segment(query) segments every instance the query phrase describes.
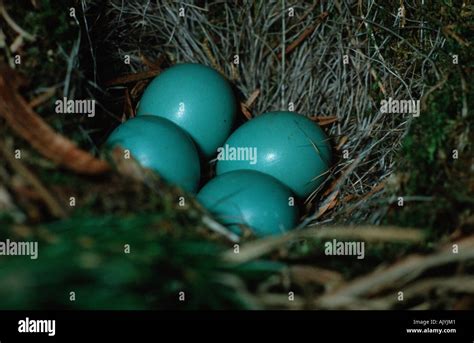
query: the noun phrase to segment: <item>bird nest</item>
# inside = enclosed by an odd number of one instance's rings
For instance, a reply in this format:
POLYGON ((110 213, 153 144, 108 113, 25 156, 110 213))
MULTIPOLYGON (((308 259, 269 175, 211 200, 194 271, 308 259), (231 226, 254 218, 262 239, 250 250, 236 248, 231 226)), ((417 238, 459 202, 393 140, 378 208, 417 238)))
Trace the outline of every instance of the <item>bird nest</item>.
MULTIPOLYGON (((446 39, 432 17, 428 28, 424 17, 426 8, 412 1, 390 4, 380 1, 202 1, 186 2, 129 0, 85 1, 75 2, 75 13, 57 23, 61 28, 34 41, 41 48, 25 49, 35 38, 21 27, 31 22, 28 16, 20 26, 15 22, 22 14, 9 14, 0 0, 0 12, 6 24, 0 27, 0 48, 8 52, 0 57, 0 115, 8 125, 0 126, 0 155, 5 156, 6 165, 0 164, 0 215, 6 209, 14 219, 0 217, 0 232, 7 237, 30 237, 42 242, 45 251, 42 268, 0 260, 0 307, 61 308, 198 308, 364 308, 381 309, 451 307, 451 299, 422 304, 418 297, 436 288, 451 290, 454 294, 473 292, 470 279, 442 267, 474 259, 472 237, 459 244, 459 254, 450 253, 451 246, 434 247, 426 243, 423 230, 382 226, 392 203, 398 202, 396 169, 403 140, 414 118, 414 113, 383 113, 382 101, 392 99, 405 101, 420 100, 421 109, 425 108, 427 96, 441 84, 428 89, 428 81, 443 82, 437 63, 446 39), (213 67, 231 82, 239 99, 238 125, 268 111, 290 110, 313 119, 328 135, 335 154, 329 178, 306 199, 299 229, 282 236, 247 241, 240 247, 226 239, 238 240, 191 200, 185 211, 175 206, 181 191, 162 183, 155 174, 110 155, 117 168, 97 156, 112 129, 135 114, 136 106, 148 82, 166 68, 181 62, 195 62, 213 67), (321 241, 334 239, 373 242, 370 258, 363 264, 328 258, 321 251, 321 241), (95 119, 53 116, 53 100, 93 98, 98 105, 95 119), (31 71, 28 90, 18 91, 21 81, 11 70, 17 68, 14 53, 42 51, 48 38, 57 40, 57 52, 46 53, 37 61, 29 54, 20 67, 31 71), (72 302, 55 297, 72 289, 80 289, 88 300, 72 302), (176 303, 176 292, 186 290, 190 303, 176 303), (402 303, 388 290, 402 290, 410 301, 402 303), (135 260, 123 256, 124 241, 132 247, 135 260), (410 252, 430 250, 433 254, 414 259, 410 252), (423 279, 432 269, 449 276, 423 279), (392 254, 391 244, 409 243, 392 254), (18 149, 27 159, 11 157, 18 149), (294 299, 289 301, 288 290, 296 290, 294 299), (68 36, 62 36, 62 25, 67 27, 68 36), (79 177, 84 174, 102 174, 97 177, 79 177), (43 294, 40 300, 26 294, 43 294), (382 265, 400 259, 388 268, 382 265), (53 69, 46 68, 51 58, 53 69)), ((51 9, 46 8, 43 20, 49 22, 51 9)), ((451 32, 456 42, 463 38, 451 32)), ((214 166, 209 164, 210 178, 214 166)))
MULTIPOLYGON (((407 24, 404 15, 398 7, 391 9, 376 2, 360 3, 270 1, 217 2, 212 4, 183 4, 171 2, 156 3, 133 1, 110 1, 107 6, 103 42, 107 47, 107 64, 113 62, 128 73, 147 76, 148 72, 159 71, 164 61, 169 64, 192 62, 204 64, 215 68, 232 83, 240 96, 242 119, 247 120, 269 111, 290 110, 308 117, 320 124, 330 137, 336 158, 329 179, 306 200, 306 213, 301 227, 329 223, 380 223, 391 200, 383 190, 394 168, 394 160, 413 115, 381 113, 380 100, 390 98, 407 100, 420 99, 424 89, 423 77, 435 71, 431 57, 421 52, 407 39, 396 32, 407 24), (128 57, 131 64, 123 64, 128 57)), ((412 34, 434 52, 443 41, 435 33, 421 29, 412 34)), ((146 82, 141 81, 131 88, 132 102, 136 102, 146 82)), ((125 83, 128 79, 114 80, 115 89, 124 88, 117 81, 125 83)), ((412 10, 407 3, 406 11, 412 10)))

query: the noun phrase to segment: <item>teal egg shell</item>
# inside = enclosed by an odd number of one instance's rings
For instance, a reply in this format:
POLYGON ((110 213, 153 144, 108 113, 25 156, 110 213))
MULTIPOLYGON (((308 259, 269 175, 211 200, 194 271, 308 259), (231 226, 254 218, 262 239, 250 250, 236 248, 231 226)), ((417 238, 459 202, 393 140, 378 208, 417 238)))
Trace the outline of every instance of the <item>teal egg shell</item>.
POLYGON ((208 158, 216 154, 216 150, 226 140, 230 133, 236 113, 236 101, 231 87, 227 80, 212 68, 198 64, 178 64, 166 70, 154 79, 146 88, 139 104, 137 115, 144 115, 148 114, 162 117, 172 121, 183 129, 192 137, 203 156, 208 158))
POLYGON ((197 198, 221 223, 227 226, 236 233, 240 233, 240 225, 248 226, 258 236, 265 236, 281 234, 293 228, 296 224, 298 213, 296 205, 290 206, 289 199, 293 194, 288 188, 272 177, 256 171, 248 170, 237 170, 217 176, 209 181, 198 193, 197 198))
POLYGON ((247 122, 236 130, 225 143, 230 147, 247 147, 256 148, 257 160, 251 164, 249 160, 232 160, 228 158, 219 160, 216 167, 218 175, 231 171, 245 169, 256 170, 272 176, 287 186, 299 197, 306 197, 320 185, 327 176, 331 159, 331 149, 326 135, 318 125, 302 115, 292 112, 270 112, 259 116, 247 122))
POLYGON ((192 193, 196 192, 200 178, 200 162, 197 150, 191 138, 182 130, 177 125, 166 119, 154 116, 140 116, 129 120, 121 124, 112 132, 105 144, 110 147, 120 146, 124 149, 128 149, 136 160, 143 166, 151 169, 155 171, 168 182, 181 187, 185 190, 192 193))

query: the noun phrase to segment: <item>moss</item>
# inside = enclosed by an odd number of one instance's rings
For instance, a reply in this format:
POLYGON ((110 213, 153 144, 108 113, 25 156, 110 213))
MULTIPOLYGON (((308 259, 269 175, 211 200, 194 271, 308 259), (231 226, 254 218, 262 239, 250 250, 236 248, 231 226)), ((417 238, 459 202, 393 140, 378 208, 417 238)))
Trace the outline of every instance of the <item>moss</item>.
POLYGON ((38 2, 38 7, 36 10, 30 1, 20 1, 11 5, 7 8, 10 14, 24 30, 35 36, 35 42, 26 42, 21 53, 23 57, 21 71, 28 76, 28 80, 36 87, 41 86, 48 86, 54 83, 60 82, 67 67, 65 56, 61 53, 61 49, 68 55, 71 50, 78 33, 78 27, 73 18, 69 17, 69 8, 72 2, 60 2, 48 0, 43 0, 38 2))
MULTIPOLYGON (((451 34, 445 31, 446 43, 436 61, 442 75, 446 80, 442 87, 434 90, 426 100, 426 110, 421 113, 420 117, 413 120, 412 128, 406 137, 399 157, 397 171, 408 176, 407 180, 401 183, 399 193, 408 196, 420 196, 432 197, 431 201, 415 203, 407 203, 403 208, 393 207, 385 222, 406 226, 416 226, 426 228, 431 235, 433 240, 456 229, 472 230, 469 225, 465 226, 462 217, 466 215, 466 211, 472 213, 472 191, 473 177, 469 171, 471 167, 473 152, 469 143, 460 141, 461 137, 471 142, 474 127, 472 109, 474 107, 472 87, 463 87, 463 77, 465 82, 474 65, 471 57, 474 52, 472 46, 465 45, 451 34), (467 100, 467 106, 470 110, 466 117, 462 115, 463 100, 467 100), (459 64, 453 64, 453 55, 458 55, 459 64), (453 158, 453 150, 458 150, 459 158, 453 158)), ((466 17, 462 15, 461 7, 452 7, 451 2, 444 2, 438 11, 429 12, 428 17, 434 22, 443 22, 444 29, 449 25, 461 37, 468 37, 469 27, 466 17)), ((440 81, 433 79, 427 81, 433 86, 440 81)))
MULTIPOLYGON (((41 258, 32 263, 24 263, 23 257, 4 259, 0 261, 1 278, 0 282, 1 308, 65 308, 86 309, 95 308, 108 309, 209 308, 244 308, 248 306, 231 286, 219 282, 225 273, 234 272, 234 268, 224 266, 218 257, 224 248, 221 244, 200 239, 196 232, 175 223, 166 213, 154 214, 147 213, 131 214, 126 217, 114 215, 96 215, 83 209, 69 218, 44 225, 33 232, 31 239, 39 242, 41 258), (184 291, 188 300, 181 304, 176 300, 179 291, 184 291), (76 291, 76 302, 69 302, 69 291, 76 291), (175 234, 171 235, 165 229, 171 222, 175 234), (12 296, 11 283, 20 282, 12 296), (125 244, 130 245, 130 254, 124 253, 125 244)), ((241 274, 257 271, 252 276, 258 280, 263 280, 257 273, 263 267, 249 263, 246 270, 235 270, 241 274)), ((0 231, 2 235, 18 239, 13 229, 2 225, 0 231)), ((266 275, 276 272, 265 265, 266 275)))

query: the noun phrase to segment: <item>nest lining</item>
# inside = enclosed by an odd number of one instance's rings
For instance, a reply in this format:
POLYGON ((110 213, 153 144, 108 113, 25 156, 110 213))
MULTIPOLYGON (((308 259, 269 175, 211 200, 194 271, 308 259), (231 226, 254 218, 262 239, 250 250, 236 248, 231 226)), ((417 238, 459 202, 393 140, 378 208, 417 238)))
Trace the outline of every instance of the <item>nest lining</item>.
MULTIPOLYGON (((130 56, 131 62, 124 70, 131 73, 145 70, 142 55, 152 60, 165 55, 170 65, 187 62, 204 64, 215 68, 228 78, 240 93, 242 102, 258 92, 251 109, 253 117, 269 111, 293 109, 304 116, 334 119, 332 123, 323 126, 334 148, 334 163, 328 180, 307 199, 307 213, 301 227, 324 223, 380 223, 390 204, 385 185, 394 171, 395 157, 412 119, 412 114, 385 114, 380 112, 380 100, 390 98, 408 100, 420 99, 424 91, 423 78, 436 70, 431 61, 432 56, 421 52, 398 33, 404 19, 398 16, 396 6, 391 14, 374 0, 362 5, 357 2, 337 2, 248 1, 187 4, 163 1, 145 3, 139 0, 123 1, 114 0, 107 3, 103 43, 107 45, 109 63, 124 69, 123 56, 130 56), (409 58, 399 58, 402 49, 409 58), (240 62, 234 63, 237 54, 240 62)), ((444 43, 439 33, 419 29, 420 38, 427 51, 434 51, 444 43)), ((409 11, 413 5, 405 4, 409 11)))

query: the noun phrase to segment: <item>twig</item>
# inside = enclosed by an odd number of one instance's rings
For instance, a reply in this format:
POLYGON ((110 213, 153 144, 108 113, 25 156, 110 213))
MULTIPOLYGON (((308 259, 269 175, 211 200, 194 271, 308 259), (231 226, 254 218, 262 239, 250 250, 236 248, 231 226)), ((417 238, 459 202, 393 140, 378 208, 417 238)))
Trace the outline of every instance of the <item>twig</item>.
POLYGON ((248 120, 252 119, 252 114, 250 110, 250 109, 255 101, 259 95, 261 90, 257 89, 249 96, 245 103, 240 103, 241 109, 241 110, 244 115, 248 120))
POLYGON ((426 103, 428 98, 431 93, 441 88, 446 83, 448 79, 448 75, 446 74, 444 74, 442 79, 427 91, 425 93, 421 99, 421 108, 424 112, 425 111, 427 106, 426 103))
POLYGON ((343 136, 340 140, 336 147, 335 146, 335 150, 339 151, 345 144, 348 140, 348 136, 343 136))
POLYGON ((15 132, 26 140, 40 153, 54 162, 60 165, 79 173, 86 174, 100 174, 108 171, 109 167, 106 162, 98 159, 77 147, 76 144, 56 132, 39 116, 34 112, 24 99, 12 85, 16 84, 17 77, 13 70, 3 67, 0 70, 0 116, 4 117, 6 121, 15 132))
POLYGON ((140 53, 140 58, 143 63, 143 64, 147 66, 149 70, 161 70, 163 62, 166 60, 166 55, 161 53, 155 61, 150 61, 145 55, 141 54, 140 53))
POLYGON ((364 201, 365 201, 374 194, 380 192, 385 186, 385 182, 380 182, 380 183, 373 187, 370 191, 363 195, 358 199, 357 203, 346 209, 345 213, 349 214, 355 209, 364 201))
POLYGON ((124 103, 124 108, 123 113, 126 119, 134 118, 135 117, 135 113, 132 103, 131 97, 128 88, 125 88, 124 97, 125 98, 124 103))
POLYGON ((112 86, 121 85, 148 79, 154 77, 159 74, 162 70, 147 70, 149 71, 145 71, 137 73, 124 75, 118 77, 111 80, 105 82, 105 85, 109 87, 112 86))
POLYGON ((286 84, 285 72, 286 62, 286 54, 287 56, 286 47, 286 21, 285 4, 285 0, 281 0, 281 6, 282 6, 281 10, 282 24, 281 51, 278 57, 281 62, 280 82, 281 94, 281 108, 282 110, 286 108, 285 90, 286 84))
POLYGON ((469 42, 467 42, 459 35, 454 31, 451 29, 456 26, 452 25, 446 25, 448 26, 444 26, 443 29, 442 29, 445 34, 445 35, 450 36, 457 41, 460 45, 464 46, 468 46, 470 45, 469 42))
POLYGON ((15 171, 19 174, 37 191, 39 195, 46 205, 52 215, 59 218, 63 218, 67 216, 67 213, 65 209, 55 198, 35 175, 19 160, 14 158, 12 152, 7 149, 5 145, 0 142, 0 151, 3 155, 5 159, 15 171))
MULTIPOLYGON (((474 277, 470 276, 451 276, 447 278, 443 277, 423 279, 411 285, 403 288, 403 296, 405 303, 414 298, 426 297, 435 289, 437 293, 446 291, 465 294, 469 293, 474 295, 474 277)), ((360 300, 358 305, 348 305, 354 309, 360 308, 360 305, 372 309, 376 309, 380 310, 393 308, 395 305, 399 304, 398 295, 398 291, 386 296, 360 300)))
POLYGON ((246 244, 241 250, 239 254, 234 254, 233 251, 225 253, 224 258, 229 261, 235 263, 243 263, 264 255, 293 240, 306 239, 354 239, 363 240, 369 242, 419 242, 423 240, 424 236, 421 230, 408 228, 401 228, 390 226, 356 226, 350 227, 331 226, 324 228, 312 228, 295 230, 283 236, 263 238, 246 244))
POLYGON ((318 125, 323 126, 329 125, 339 120, 337 116, 314 116, 308 118, 318 123, 318 125))
POLYGON ((218 63, 211 51, 209 47, 209 43, 208 39, 205 39, 203 43, 203 49, 206 54, 211 62, 212 67, 218 71, 219 73, 225 77, 226 76, 225 72, 222 68, 218 63))
POLYGON ((205 214, 202 218, 202 220, 203 224, 210 229, 229 239, 229 240, 233 242, 237 242, 241 239, 237 235, 230 231, 224 226, 219 223, 210 217, 206 215, 205 214))
POLYGON ((331 289, 336 285, 342 283, 344 279, 341 273, 335 271, 317 267, 304 265, 291 265, 289 269, 290 276, 292 281, 297 284, 303 286, 307 284, 316 284, 323 285, 327 289, 331 289))
POLYGON ((249 108, 251 107, 257 98, 260 94, 260 89, 256 89, 248 98, 245 103, 245 105, 249 108))
POLYGON ((4 5, 3 0, 0 0, 0 13, 11 28, 16 32, 27 40, 31 41, 35 41, 35 37, 31 34, 27 32, 18 25, 9 15, 4 5))
MULTIPOLYGON (((325 19, 327 18, 328 14, 328 12, 322 12, 318 17, 313 25, 308 28, 294 41, 284 50, 285 54, 288 55, 300 45, 307 37, 313 33, 317 26, 319 24, 325 19)), ((283 52, 278 53, 278 59, 281 60, 283 56, 283 52)))
POLYGON ((248 107, 247 105, 246 107, 246 104, 241 102, 240 105, 241 110, 245 117, 249 120, 253 119, 252 118, 252 115, 248 107))
POLYGON ((47 101, 55 94, 56 90, 56 88, 55 87, 51 87, 47 89, 47 90, 31 100, 29 103, 29 105, 31 108, 35 108, 47 101))
POLYGON ((398 282, 404 281, 405 282, 417 276, 424 271, 434 267, 465 260, 474 259, 474 235, 458 242, 459 248, 459 253, 453 253, 452 248, 452 243, 436 254, 424 257, 413 255, 406 258, 385 270, 371 273, 355 280, 346 286, 331 293, 321 297, 316 301, 317 305, 326 308, 339 308, 350 305, 353 301, 370 293, 375 293, 385 287, 392 287, 398 282))

